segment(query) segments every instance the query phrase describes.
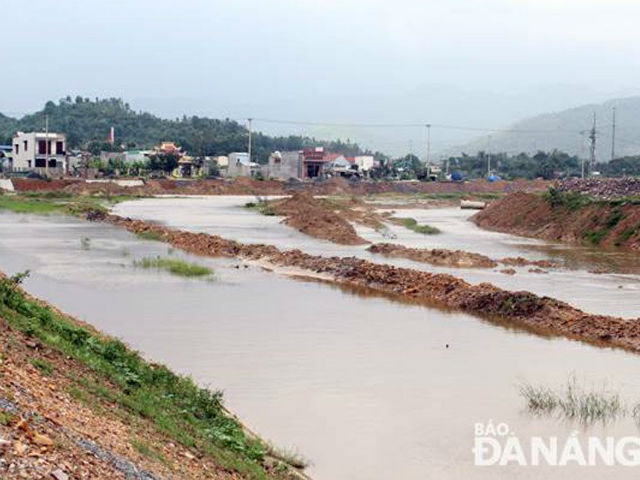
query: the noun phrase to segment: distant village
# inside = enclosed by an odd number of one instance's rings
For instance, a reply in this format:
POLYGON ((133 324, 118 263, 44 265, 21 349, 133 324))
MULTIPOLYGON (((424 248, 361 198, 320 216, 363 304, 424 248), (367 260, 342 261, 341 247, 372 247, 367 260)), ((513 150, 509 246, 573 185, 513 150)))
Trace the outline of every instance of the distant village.
MULTIPOLYGON (((112 148, 108 151, 92 152, 85 150, 67 150, 66 134, 51 132, 16 132, 11 145, 0 145, 0 171, 7 176, 76 177, 86 178, 150 176, 155 177, 165 176, 180 179, 222 177, 226 178, 247 177, 258 179, 291 180, 303 180, 342 177, 358 180, 371 178, 373 173, 382 168, 388 169, 389 165, 382 165, 371 155, 347 156, 339 152, 326 151, 323 147, 308 148, 297 151, 273 151, 265 164, 254 161, 250 152, 228 152, 215 156, 193 156, 184 150, 175 142, 165 141, 148 150, 112 148)), ((442 172, 438 165, 427 165, 428 178, 435 181, 442 172)), ((113 128, 106 144, 115 147, 113 128)), ((399 165, 395 170, 395 174, 401 174, 404 168, 399 165)))

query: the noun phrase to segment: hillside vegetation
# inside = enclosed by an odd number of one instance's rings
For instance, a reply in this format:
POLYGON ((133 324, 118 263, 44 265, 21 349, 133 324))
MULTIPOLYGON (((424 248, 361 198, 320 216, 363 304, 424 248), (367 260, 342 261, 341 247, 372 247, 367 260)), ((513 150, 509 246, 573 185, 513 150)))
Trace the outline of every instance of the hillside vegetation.
MULTIPOLYGON (((132 148, 149 148, 163 141, 174 141, 194 155, 216 155, 247 150, 248 130, 236 121, 228 119, 217 119, 193 116, 176 119, 163 119, 150 113, 134 111, 129 104, 118 98, 92 100, 78 96, 74 99, 67 97, 56 103, 52 101, 47 102, 43 110, 17 119, 0 114, 0 143, 10 144, 15 131, 43 131, 45 126, 45 117, 48 118, 49 130, 66 133, 69 148, 88 147, 94 141, 93 150, 109 149, 110 145, 106 142, 111 126, 115 129, 116 144, 132 148)), ((253 151, 257 159, 264 162, 274 150, 297 150, 307 147, 322 145, 330 150, 352 155, 363 153, 358 145, 347 141, 320 141, 312 138, 299 136, 273 137, 255 131, 252 139, 253 151)))

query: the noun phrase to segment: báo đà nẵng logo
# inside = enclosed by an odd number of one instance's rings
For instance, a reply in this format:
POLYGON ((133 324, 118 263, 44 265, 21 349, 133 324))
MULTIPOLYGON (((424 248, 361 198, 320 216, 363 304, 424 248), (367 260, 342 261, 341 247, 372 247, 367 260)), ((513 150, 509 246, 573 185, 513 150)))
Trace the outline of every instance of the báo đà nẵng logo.
POLYGON ((612 437, 580 436, 577 430, 565 437, 551 436, 547 437, 537 436, 521 439, 512 432, 507 423, 495 423, 489 419, 488 423, 474 423, 475 436, 472 450, 475 466, 536 466, 540 465, 557 466, 616 466, 635 467, 640 466, 640 437, 636 436, 612 437))

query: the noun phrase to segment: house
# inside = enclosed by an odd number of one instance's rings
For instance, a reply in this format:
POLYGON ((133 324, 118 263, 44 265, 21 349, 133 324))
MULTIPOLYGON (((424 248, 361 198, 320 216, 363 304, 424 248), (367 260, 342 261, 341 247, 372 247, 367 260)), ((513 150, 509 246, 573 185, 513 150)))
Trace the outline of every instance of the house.
POLYGON ((13 165, 12 167, 14 171, 37 171, 57 173, 62 173, 66 171, 66 138, 64 134, 54 133, 31 132, 29 133, 18 132, 13 138, 13 165))
POLYGON ((282 152, 276 151, 270 155, 268 162, 267 173, 268 178, 287 180, 291 178, 300 178, 302 173, 303 159, 302 151, 288 151, 282 152))
POLYGON ((330 159, 325 157, 325 152, 323 147, 317 147, 315 148, 310 148, 302 150, 302 161, 303 163, 301 171, 301 178, 316 178, 324 175, 325 165, 330 162, 330 159))
POLYGON ((375 161, 373 155, 360 155, 354 157, 354 162, 358 167, 360 171, 364 172, 368 172, 374 168, 375 161))
POLYGON ((228 155, 228 163, 226 175, 228 177, 252 177, 256 175, 256 173, 260 171, 260 165, 254 162, 250 162, 248 153, 244 152, 233 152, 228 155))

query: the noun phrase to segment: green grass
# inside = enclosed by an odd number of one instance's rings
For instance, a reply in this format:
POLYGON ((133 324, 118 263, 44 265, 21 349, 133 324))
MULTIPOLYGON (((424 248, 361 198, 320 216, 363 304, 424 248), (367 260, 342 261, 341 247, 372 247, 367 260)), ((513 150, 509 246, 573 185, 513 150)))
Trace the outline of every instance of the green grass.
POLYGON ((243 206, 246 208, 267 216, 275 216, 277 215, 275 211, 268 201, 260 199, 254 202, 248 202, 243 206))
POLYGON ((137 237, 144 240, 157 241, 163 241, 163 236, 160 232, 152 231, 142 231, 142 232, 135 233, 137 237))
POLYGON ((427 225, 421 225, 413 218, 409 218, 391 217, 391 221, 413 231, 417 233, 428 235, 437 234, 442 232, 438 228, 427 225))
POLYGON ((23 213, 44 215, 57 214, 79 215, 89 210, 101 209, 106 211, 106 207, 110 206, 122 201, 138 198, 123 195, 110 197, 99 195, 87 196, 73 195, 66 192, 29 192, 17 194, 0 194, 0 209, 12 211, 16 213, 23 213))
POLYGON ((161 453, 152 448, 151 446, 144 442, 136 439, 131 439, 130 443, 134 448, 136 450, 143 455, 149 458, 154 459, 159 461, 167 467, 172 469, 172 465, 168 462, 165 456, 161 453))
POLYGON ((48 215, 54 213, 66 213, 66 203, 63 203, 50 200, 44 200, 40 198, 24 197, 13 195, 0 195, 0 209, 12 211, 16 213, 27 213, 44 215, 48 215))
POLYGON ((531 413, 542 415, 558 416, 566 419, 577 420, 585 424, 589 424, 599 421, 607 421, 626 416, 629 412, 617 393, 611 392, 606 389, 587 391, 578 385, 576 379, 572 377, 568 381, 563 391, 555 391, 547 387, 524 384, 520 385, 520 394, 525 400, 527 408, 531 413))
POLYGON ((39 370, 42 374, 46 376, 50 376, 54 371, 54 367, 50 363, 43 359, 38 358, 34 358, 30 360, 31 364, 39 370))
POLYGON ((136 352, 129 349, 119 340, 103 336, 75 323, 71 319, 28 297, 18 288, 27 273, 9 278, 0 278, 0 316, 14 328, 86 366, 92 372, 86 374, 86 391, 91 393, 91 388, 107 400, 110 410, 126 411, 133 419, 145 419, 170 438, 190 448, 197 448, 209 455, 220 467, 236 472, 244 478, 255 479, 269 478, 261 464, 269 448, 265 442, 247 435, 240 424, 223 410, 222 394, 198 387, 190 378, 177 375, 162 365, 148 363, 136 352))
POLYGON ((146 269, 164 270, 174 275, 185 277, 197 277, 210 276, 214 273, 212 269, 204 266, 174 258, 150 257, 146 257, 142 259, 134 261, 134 266, 146 269))

